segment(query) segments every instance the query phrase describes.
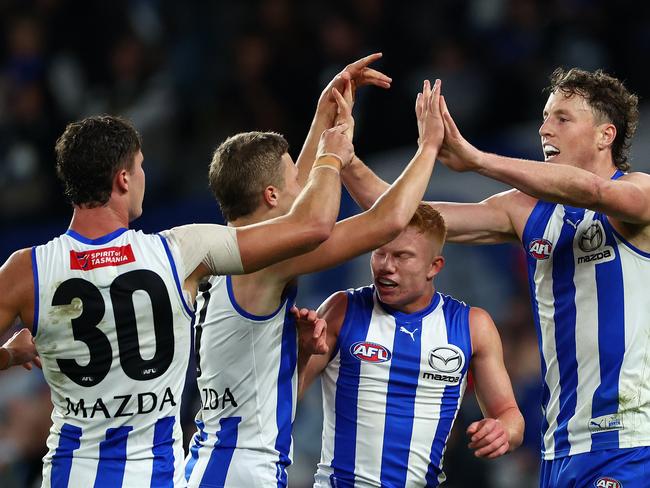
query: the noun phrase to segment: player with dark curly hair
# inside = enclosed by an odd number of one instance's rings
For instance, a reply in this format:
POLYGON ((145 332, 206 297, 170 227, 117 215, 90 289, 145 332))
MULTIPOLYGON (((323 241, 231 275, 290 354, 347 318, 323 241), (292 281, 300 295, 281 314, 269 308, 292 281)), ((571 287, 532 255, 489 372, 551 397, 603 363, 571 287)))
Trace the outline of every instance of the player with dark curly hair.
MULTIPOLYGON (((445 107, 445 139, 438 159, 455 171, 473 171, 515 187, 476 204, 432 203, 442 214, 448 226, 448 239, 453 242, 488 243, 520 240, 526 252, 533 312, 539 338, 543 382, 542 487, 646 487, 650 458, 650 373, 647 354, 650 344, 650 295, 646 290, 650 271, 650 175, 629 171, 628 150, 638 122, 637 97, 629 92, 621 81, 601 71, 589 72, 575 69, 554 71, 539 133, 545 162, 536 162, 499 156, 478 150, 463 138, 445 107)), ((386 186, 356 159, 344 175, 344 181, 363 205, 370 205, 386 186)))

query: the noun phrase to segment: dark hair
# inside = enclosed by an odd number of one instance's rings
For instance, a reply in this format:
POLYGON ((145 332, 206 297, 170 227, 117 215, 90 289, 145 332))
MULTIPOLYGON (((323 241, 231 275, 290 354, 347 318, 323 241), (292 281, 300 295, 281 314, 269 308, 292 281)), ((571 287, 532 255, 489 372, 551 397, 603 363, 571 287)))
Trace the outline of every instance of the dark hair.
POLYGON ((133 167, 135 154, 140 150, 142 144, 140 135, 129 121, 119 117, 105 115, 89 117, 69 124, 57 141, 55 147, 57 166, 57 173, 64 185, 65 194, 74 205, 83 205, 91 208, 101 206, 108 202, 111 194, 113 178, 117 172, 123 169, 129 170, 133 167))
POLYGON ((271 132, 249 132, 238 134, 227 139, 215 151, 209 169, 209 181, 210 187, 218 202, 224 218, 228 221, 232 221, 240 217, 248 215, 255 211, 259 204, 261 192, 269 185, 284 189, 284 172, 282 171, 281 158, 288 150, 288 142, 279 134, 271 132))
POLYGON ((585 99, 593 111, 595 116, 602 120, 612 123, 616 128, 617 134, 612 144, 612 155, 614 163, 620 170, 625 171, 631 169, 628 159, 631 140, 636 130, 639 118, 638 107, 638 97, 628 91, 621 81, 600 70, 590 72, 574 68, 567 71, 561 68, 557 68, 550 77, 551 84, 546 90, 552 93, 559 90, 566 96, 577 94, 585 99))

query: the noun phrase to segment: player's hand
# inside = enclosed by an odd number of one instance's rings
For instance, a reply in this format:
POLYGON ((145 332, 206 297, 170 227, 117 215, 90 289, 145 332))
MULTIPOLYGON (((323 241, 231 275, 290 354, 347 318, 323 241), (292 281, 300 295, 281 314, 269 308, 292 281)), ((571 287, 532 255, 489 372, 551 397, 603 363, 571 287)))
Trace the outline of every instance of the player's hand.
POLYGON ((470 440, 468 447, 475 450, 474 454, 476 457, 493 459, 500 456, 508 452, 509 446, 508 434, 500 421, 492 418, 487 418, 474 422, 468 427, 466 432, 470 440))
POLYGON ((423 82, 423 91, 417 95, 415 109, 419 134, 418 143, 421 148, 435 149, 437 152, 441 146, 444 136, 444 127, 441 108, 441 81, 436 79, 433 89, 428 79, 423 82))
POLYGON ((314 354, 319 355, 325 354, 329 352, 329 348, 326 341, 327 331, 327 325, 325 320, 318 317, 316 311, 303 308, 299 309, 294 305, 290 311, 296 319, 296 325, 298 332, 300 351, 308 355, 314 354))
POLYGON ((455 171, 461 172, 468 171, 473 171, 479 169, 480 151, 470 144, 460 133, 448 109, 445 99, 441 96, 440 102, 442 115, 444 123, 444 139, 437 158, 446 166, 455 171))
POLYGON ((346 167, 350 162, 354 154, 354 147, 346 133, 348 129, 348 125, 344 123, 333 127, 324 131, 321 136, 316 156, 317 158, 322 155, 327 153, 337 155, 341 160, 342 164, 342 168, 346 167))
POLYGON ((348 124, 348 129, 344 132, 351 142, 353 139, 354 127, 355 123, 352 114, 352 110, 354 103, 352 89, 352 81, 347 80, 344 85, 343 94, 336 87, 332 88, 333 95, 336 101, 337 107, 337 114, 335 122, 335 125, 348 124))
POLYGON ((333 126, 336 118, 337 107, 336 100, 331 89, 335 88, 342 93, 345 88, 345 83, 350 81, 352 90, 352 96, 353 98, 357 87, 371 85, 386 89, 390 88, 392 79, 381 72, 368 67, 368 66, 382 57, 382 53, 375 53, 358 60, 348 65, 340 72, 336 75, 324 89, 319 99, 317 109, 317 114, 328 118, 328 126, 333 126))
POLYGON ((2 347, 6 349, 10 352, 10 363, 7 367, 22 365, 25 369, 32 370, 32 361, 37 367, 42 368, 41 362, 36 349, 31 332, 27 328, 23 328, 12 336, 2 347))

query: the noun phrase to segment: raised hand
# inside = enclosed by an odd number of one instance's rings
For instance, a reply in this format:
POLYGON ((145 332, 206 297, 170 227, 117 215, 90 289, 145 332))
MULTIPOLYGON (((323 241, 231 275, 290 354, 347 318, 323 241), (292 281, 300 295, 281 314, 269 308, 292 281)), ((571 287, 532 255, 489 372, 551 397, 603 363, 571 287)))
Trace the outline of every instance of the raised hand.
POLYGON ((316 157, 317 159, 324 155, 334 155, 340 159, 342 168, 347 166, 350 162, 354 154, 354 147, 350 139, 346 134, 349 128, 345 123, 333 127, 324 131, 321 136, 316 157))
POLYGON ((329 348, 326 341, 327 331, 327 324, 325 320, 318 317, 316 311, 303 308, 299 309, 294 305, 290 311, 296 319, 296 326, 298 331, 299 347, 301 352, 308 355, 321 355, 329 352, 329 348))
POLYGON ((470 439, 468 447, 475 450, 475 456, 490 459, 498 457, 508 452, 509 446, 508 434, 500 421, 492 418, 485 418, 481 420, 474 422, 468 427, 466 432, 470 439))
POLYGON ((356 87, 371 85, 386 89, 390 88, 393 79, 380 72, 368 66, 382 57, 382 53, 375 53, 358 60, 348 65, 332 79, 322 92, 318 102, 317 110, 317 114, 327 117, 329 122, 328 127, 334 125, 337 114, 337 104, 333 89, 336 88, 340 93, 344 92, 346 83, 350 81, 351 93, 353 99, 356 87))
POLYGON ((423 83, 423 91, 417 95, 415 107, 419 136, 418 141, 420 148, 433 149, 438 151, 442 143, 444 136, 444 126, 441 108, 441 81, 437 79, 432 89, 430 81, 426 80, 423 83))
POLYGON ((32 334, 28 329, 23 328, 12 336, 2 347, 9 352, 9 360, 5 368, 6 369, 12 366, 20 365, 29 370, 32 370, 32 361, 37 367, 42 368, 41 362, 35 347, 32 334))
POLYGON ((336 87, 332 88, 332 91, 337 104, 337 114, 334 125, 347 124, 349 128, 344 132, 352 142, 355 122, 352 114, 352 110, 354 102, 353 97, 352 81, 347 80, 344 85, 344 90, 342 94, 336 87))
POLYGON ((446 166, 455 171, 463 172, 477 170, 480 151, 464 139, 451 116, 443 96, 440 100, 442 115, 444 123, 444 140, 437 158, 446 166))

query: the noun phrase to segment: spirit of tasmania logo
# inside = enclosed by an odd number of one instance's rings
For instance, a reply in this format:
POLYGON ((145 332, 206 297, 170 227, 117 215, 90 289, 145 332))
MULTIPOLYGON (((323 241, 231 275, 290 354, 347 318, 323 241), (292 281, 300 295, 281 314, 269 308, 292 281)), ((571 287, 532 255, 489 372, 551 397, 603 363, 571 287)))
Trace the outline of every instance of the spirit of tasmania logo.
POLYGON ((95 250, 81 251, 70 250, 70 269, 77 270, 88 271, 97 268, 112 266, 117 266, 136 261, 130 244, 125 246, 104 248, 95 250))

